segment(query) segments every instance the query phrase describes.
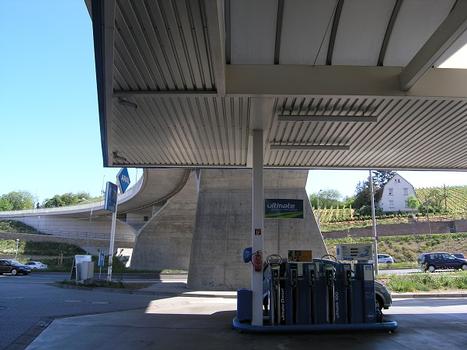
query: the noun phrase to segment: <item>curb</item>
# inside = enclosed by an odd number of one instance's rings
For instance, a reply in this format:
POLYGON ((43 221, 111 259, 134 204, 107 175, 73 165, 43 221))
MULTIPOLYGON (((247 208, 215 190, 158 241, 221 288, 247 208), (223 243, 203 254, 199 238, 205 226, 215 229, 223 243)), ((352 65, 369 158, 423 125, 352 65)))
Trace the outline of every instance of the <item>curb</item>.
MULTIPOLYGON (((237 297, 235 292, 228 294, 218 295, 211 293, 199 292, 187 290, 185 291, 153 291, 131 290, 120 289, 100 287, 97 288, 68 285, 61 285, 57 283, 52 283, 53 286, 66 289, 76 289, 88 291, 98 291, 128 294, 142 295, 167 296, 201 297, 221 298, 236 299, 237 297)), ((456 293, 391 293, 391 297, 394 299, 413 298, 458 298, 467 297, 467 292, 460 292, 456 293)))
POLYGON ((391 293, 392 298, 444 298, 454 298, 467 297, 467 292, 460 292, 458 293, 391 293))

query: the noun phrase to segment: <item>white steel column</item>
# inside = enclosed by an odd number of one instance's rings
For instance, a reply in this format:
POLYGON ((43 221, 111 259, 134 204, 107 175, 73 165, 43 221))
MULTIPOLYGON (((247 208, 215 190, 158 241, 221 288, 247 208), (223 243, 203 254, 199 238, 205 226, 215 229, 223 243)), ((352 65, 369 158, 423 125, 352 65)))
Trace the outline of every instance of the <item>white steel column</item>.
MULTIPOLYGON (((263 130, 253 130, 252 183, 252 247, 253 257, 257 251, 262 255, 263 253, 264 215, 264 197, 263 174, 263 130)), ((256 271, 252 264, 251 289, 253 293, 252 308, 252 325, 263 325, 263 277, 262 266, 260 271, 256 271)))
POLYGON ((372 172, 373 171, 369 170, 369 180, 371 196, 371 201, 372 223, 373 228, 374 244, 374 269, 375 275, 378 275, 378 238, 376 224, 375 206, 374 193, 374 188, 372 176, 372 172))

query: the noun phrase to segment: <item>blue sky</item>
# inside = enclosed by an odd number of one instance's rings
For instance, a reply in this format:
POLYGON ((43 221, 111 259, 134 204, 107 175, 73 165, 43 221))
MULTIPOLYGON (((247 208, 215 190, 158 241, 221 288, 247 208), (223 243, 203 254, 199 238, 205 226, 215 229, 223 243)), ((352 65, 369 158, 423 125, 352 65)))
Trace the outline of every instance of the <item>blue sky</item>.
MULTIPOLYGON (((25 190, 31 192, 40 202, 58 193, 85 191, 93 195, 99 195, 105 181, 113 180, 118 169, 105 169, 102 165, 96 90, 91 22, 83 0, 44 0, 38 1, 16 0, 12 1, 0 1, 0 50, 1 54, 0 75, 2 83, 0 87, 0 119, 1 123, 0 152, 1 162, 0 195, 15 190, 25 190)), ((357 182, 365 178, 368 172, 312 171, 307 188, 308 192, 316 192, 321 189, 332 188, 338 189, 343 195, 351 195, 357 182)), ((402 174, 417 187, 438 185, 467 184, 467 173, 452 174, 426 173, 402 174)), ((133 183, 137 174, 137 169, 129 169, 133 183)))
POLYGON ((91 21, 82 0, 28 1, 0 1, 0 49, 1 55, 0 75, 2 82, 0 89, 0 119, 2 123, 0 143, 2 165, 1 169, 0 194, 15 190, 27 190, 34 194, 40 201, 57 193, 82 190, 99 195, 104 177, 108 180, 114 177, 116 169, 103 169, 100 144, 91 21))

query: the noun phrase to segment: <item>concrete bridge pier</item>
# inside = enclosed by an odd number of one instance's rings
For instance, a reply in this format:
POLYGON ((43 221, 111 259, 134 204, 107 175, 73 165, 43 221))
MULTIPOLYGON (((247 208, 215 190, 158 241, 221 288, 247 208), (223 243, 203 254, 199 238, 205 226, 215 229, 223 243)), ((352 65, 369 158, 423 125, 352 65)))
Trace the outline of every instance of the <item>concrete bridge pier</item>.
POLYGON ((191 247, 196 214, 197 202, 197 184, 196 173, 192 171, 184 187, 164 204, 137 233, 132 259, 131 268, 145 270, 152 270, 173 269, 188 270, 190 258, 191 247))
MULTIPOLYGON (((189 288, 197 289, 230 290, 250 286, 251 267, 242 261, 242 252, 245 247, 251 246, 251 215, 252 211, 251 184, 251 170, 247 169, 224 170, 210 169, 201 171, 196 219, 191 254, 188 281, 189 288)), ((264 219, 264 257, 275 252, 287 257, 288 249, 312 249, 314 257, 320 257, 326 253, 323 239, 311 209, 305 188, 308 170, 264 170, 264 198, 303 199, 304 205, 304 219, 264 219)))

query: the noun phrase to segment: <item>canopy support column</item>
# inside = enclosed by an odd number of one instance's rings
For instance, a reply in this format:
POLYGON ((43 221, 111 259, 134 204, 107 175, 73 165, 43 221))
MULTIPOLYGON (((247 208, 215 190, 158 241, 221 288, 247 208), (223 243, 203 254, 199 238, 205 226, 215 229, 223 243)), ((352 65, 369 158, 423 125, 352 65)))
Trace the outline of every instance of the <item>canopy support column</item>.
MULTIPOLYGON (((259 254, 264 259, 263 255, 264 213, 264 195, 263 172, 263 130, 253 130, 252 181, 252 243, 253 261, 255 261, 255 255, 259 254)), ((255 268, 255 264, 252 264, 251 287, 253 296, 252 305, 252 325, 263 325, 263 271, 262 266, 255 268)))

